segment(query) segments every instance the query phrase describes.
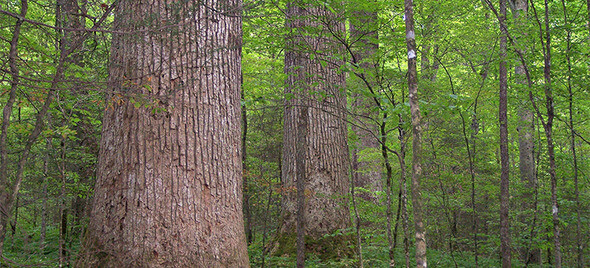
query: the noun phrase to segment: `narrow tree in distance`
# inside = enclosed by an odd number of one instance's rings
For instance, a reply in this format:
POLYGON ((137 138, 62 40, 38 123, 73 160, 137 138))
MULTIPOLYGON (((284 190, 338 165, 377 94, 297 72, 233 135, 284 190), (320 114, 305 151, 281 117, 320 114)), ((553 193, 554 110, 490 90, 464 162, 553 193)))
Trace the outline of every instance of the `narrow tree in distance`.
POLYGON ((286 39, 285 62, 285 71, 287 75, 284 122, 282 172, 283 187, 286 191, 282 198, 282 225, 277 237, 273 253, 279 255, 294 253, 297 219, 297 192, 304 191, 304 218, 306 251, 312 251, 322 258, 340 258, 346 256, 352 257, 354 252, 351 246, 354 242, 354 236, 346 234, 331 235, 352 226, 346 197, 349 191, 349 160, 345 119, 346 99, 344 92, 345 74, 338 69, 345 62, 340 58, 342 47, 335 37, 343 38, 345 27, 341 14, 335 14, 336 7, 329 8, 323 4, 294 1, 287 5, 287 28, 290 32, 286 39), (305 155, 305 176, 298 176, 297 156, 301 156, 297 150, 299 119, 306 119, 299 114, 303 106, 308 111, 305 155), (305 178, 304 186, 296 187, 299 177, 305 178))
POLYGON ((412 145, 413 150, 412 161, 412 186, 411 190, 414 218, 416 246, 416 259, 417 267, 427 267, 426 248, 426 238, 425 229, 422 212, 422 202, 420 186, 420 182, 422 175, 422 147, 421 140, 423 125, 421 121, 421 117, 419 104, 416 61, 417 61, 416 47, 414 27, 413 8, 413 0, 405 0, 405 15, 406 39, 408 62, 408 88, 411 116, 412 132, 413 136, 412 145))

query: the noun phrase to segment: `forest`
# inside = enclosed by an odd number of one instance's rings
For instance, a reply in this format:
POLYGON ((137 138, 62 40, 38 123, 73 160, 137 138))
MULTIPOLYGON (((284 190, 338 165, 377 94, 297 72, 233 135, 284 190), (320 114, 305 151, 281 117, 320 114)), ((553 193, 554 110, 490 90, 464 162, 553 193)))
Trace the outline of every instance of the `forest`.
POLYGON ((0 267, 428 267, 589 267, 590 261, 590 1, 558 0, 144 0, 7 0, 0 2, 0 103, 2 111, 0 134, 0 267))

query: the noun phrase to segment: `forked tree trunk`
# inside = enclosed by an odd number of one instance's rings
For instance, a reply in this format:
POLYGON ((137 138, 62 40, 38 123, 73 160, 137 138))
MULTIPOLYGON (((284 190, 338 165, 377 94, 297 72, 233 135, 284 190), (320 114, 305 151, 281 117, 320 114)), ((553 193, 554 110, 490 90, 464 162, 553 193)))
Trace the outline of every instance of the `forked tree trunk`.
POLYGON ((243 222, 240 129, 241 0, 144 1, 122 0, 116 10, 111 59, 108 102, 104 115, 102 136, 93 206, 83 251, 78 262, 80 267, 249 267, 243 222))
POLYGON ((354 235, 325 236, 351 226, 350 216, 346 197, 349 187, 349 165, 345 119, 346 98, 344 92, 345 76, 337 69, 344 62, 336 57, 341 53, 340 46, 334 39, 333 34, 344 34, 344 23, 339 17, 324 6, 295 2, 290 2, 287 9, 287 27, 291 32, 287 40, 287 48, 285 54, 285 70, 288 75, 286 91, 287 98, 285 103, 282 170, 282 179, 285 192, 282 202, 282 226, 277 237, 274 255, 294 254, 297 207, 296 196, 296 143, 298 130, 297 123, 301 107, 308 107, 308 127, 305 165, 306 179, 304 183, 305 201, 305 222, 306 250, 318 254, 321 258, 352 257, 354 252, 350 247, 354 242, 354 235))

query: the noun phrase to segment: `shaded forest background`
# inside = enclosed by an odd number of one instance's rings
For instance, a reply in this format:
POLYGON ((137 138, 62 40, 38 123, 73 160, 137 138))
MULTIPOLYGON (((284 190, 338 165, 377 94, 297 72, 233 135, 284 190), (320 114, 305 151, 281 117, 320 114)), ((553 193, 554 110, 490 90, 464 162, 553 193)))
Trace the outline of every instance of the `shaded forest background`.
MULTIPOLYGON (((501 229, 501 177, 509 184, 509 194, 504 196, 513 266, 555 266, 557 256, 564 267, 585 267, 590 261, 590 17, 590 2, 563 0, 509 1, 504 22, 501 5, 487 1, 414 1, 414 11, 418 89, 422 120, 421 197, 429 264, 435 267, 497 267, 503 259, 501 229), (502 65, 506 72, 506 141, 500 138, 502 65)), ((10 266, 30 265, 73 266, 80 250, 88 221, 95 182, 103 113, 113 103, 129 102, 158 114, 166 108, 150 98, 130 98, 109 91, 108 82, 114 8, 119 1, 71 0, 47 1, 10 1, 0 4, 0 102, 2 109, 0 190, 3 231, 2 265, 10 266)), ((325 256, 311 252, 306 259, 308 267, 349 267, 361 264, 367 267, 389 267, 393 258, 398 266, 414 261, 414 202, 408 195, 412 188, 412 123, 408 90, 408 57, 404 2, 352 0, 317 2, 332 15, 310 16, 317 24, 304 31, 309 36, 324 34, 340 48, 322 60, 327 65, 337 62, 337 73, 347 78, 342 90, 347 102, 343 116, 347 124, 351 174, 345 202, 350 211, 351 227, 324 236, 354 236, 357 242, 349 244, 355 254, 344 256, 325 256), (346 25, 343 32, 332 31, 336 21, 346 25)), ((292 267, 295 262, 295 244, 289 254, 277 254, 273 247, 281 227, 282 199, 291 189, 281 181, 284 107, 297 94, 285 93, 285 51, 290 51, 288 40, 287 1, 247 1, 243 3, 242 81, 243 209, 250 264, 254 267, 292 267)), ((309 58, 326 56, 318 50, 306 52, 309 58)), ((327 93, 313 91, 314 98, 324 100, 327 93)))

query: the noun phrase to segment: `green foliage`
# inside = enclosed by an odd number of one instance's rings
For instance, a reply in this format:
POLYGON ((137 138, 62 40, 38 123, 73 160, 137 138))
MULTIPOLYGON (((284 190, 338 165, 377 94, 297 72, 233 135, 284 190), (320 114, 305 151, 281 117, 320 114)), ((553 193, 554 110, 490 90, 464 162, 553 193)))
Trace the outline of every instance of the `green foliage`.
MULTIPOLYGON (((437 267, 474 267, 475 234, 480 267, 499 267, 499 220, 498 83, 498 25, 494 14, 482 1, 415 1, 420 95, 424 127, 422 195, 425 203, 429 266, 437 267), (472 182, 470 159, 473 163, 474 177, 472 182)), ((83 32, 89 36, 69 59, 64 76, 56 85, 58 93, 45 120, 46 127, 31 149, 31 156, 25 168, 15 235, 8 234, 4 246, 4 256, 19 265, 57 265, 60 218, 59 207, 68 208, 67 249, 69 257, 75 257, 87 218, 84 210, 93 191, 103 110, 106 104, 111 27, 107 24, 98 32, 83 32), (45 247, 40 251, 41 219, 47 222, 45 247)), ((244 175, 252 222, 253 240, 249 247, 252 266, 259 267, 263 260, 268 267, 294 267, 294 254, 271 255, 268 249, 280 224, 281 196, 286 190, 281 186, 282 122, 284 101, 294 96, 283 92, 285 79, 283 58, 287 31, 284 11, 288 1, 244 1, 242 71, 243 104, 248 122, 244 175)), ((589 47, 586 8, 584 1, 560 1, 550 1, 550 32, 552 36, 552 90, 556 115, 553 137, 555 142, 564 266, 575 266, 578 238, 582 243, 586 260, 590 256, 589 237, 576 234, 579 211, 582 235, 590 232, 590 187, 587 177, 590 172, 590 112, 589 47), (578 173, 578 193, 574 181, 574 159, 571 146, 570 103, 575 130, 578 173)), ((402 0, 351 0, 344 3, 331 1, 311 1, 343 16, 348 22, 375 33, 361 40, 349 33, 340 40, 349 50, 338 54, 315 49, 308 56, 313 59, 324 53, 328 59, 348 59, 337 68, 347 74, 348 122, 362 125, 368 122, 384 127, 387 149, 400 152, 405 141, 407 178, 411 169, 410 111, 407 100, 406 53, 402 0), (363 42, 377 42, 378 50, 358 62, 352 62, 350 51, 363 50, 363 42), (368 106, 355 111, 352 103, 366 100, 368 106), (378 13, 373 22, 358 14, 378 13)), ((553 246, 549 168, 545 136, 540 119, 535 115, 534 149, 538 182, 536 190, 519 180, 519 108, 534 109, 529 101, 529 90, 540 114, 546 118, 543 77, 543 55, 539 29, 534 15, 517 20, 509 14, 508 25, 511 36, 508 55, 509 81, 509 137, 513 266, 523 266, 518 250, 528 248, 541 250, 544 265, 553 246), (527 64, 532 86, 528 86, 512 70, 523 62, 527 64), (536 202, 537 210, 524 206, 536 202)), ((29 22, 22 24, 17 63, 21 77, 7 135, 8 168, 11 182, 27 138, 33 129, 36 115, 46 99, 60 54, 59 45, 64 32, 29 22)), ((361 224, 361 241, 365 267, 388 267, 385 191, 357 188, 357 207, 361 224)), ((392 181, 394 225, 398 225, 395 258, 397 264, 404 264, 402 219, 396 221, 399 189, 400 168, 396 157, 389 157, 394 172, 392 181)), ((28 20, 55 26, 55 1, 29 1, 28 20)), ((385 174, 380 148, 358 148, 360 137, 349 128, 350 149, 359 149, 359 161, 379 163, 370 168, 385 174)), ((355 257, 323 256, 309 254, 307 267, 355 267, 355 257)), ((0 17, 0 59, 7 59, 16 19, 3 13, 0 17)), ((166 113, 163 103, 146 95, 137 94, 119 97, 154 113, 166 113)), ((104 11, 103 2, 86 0, 84 26, 92 28, 104 11)), ((6 106, 12 79, 8 64, 3 60, 0 82, 0 105, 6 106)), ((14 14, 20 11, 19 1, 7 1, 0 9, 14 14)), ((150 85, 128 85, 136 91, 151 92, 150 85)), ((294 238, 283 244, 285 252, 294 253, 294 238)), ((321 251, 341 247, 338 243, 325 242, 321 251)), ((347 232, 327 236, 325 241, 351 235, 347 232)), ((318 33, 320 27, 309 27, 305 32, 311 36, 318 33)), ((142 23, 153 23, 157 16, 147 16, 142 23)), ((409 233, 413 234, 413 222, 409 216, 409 233)), ((409 236, 411 259, 414 238, 409 236)), ((539 15, 545 7, 535 2, 539 15)), ((327 96, 315 92, 317 99, 323 100, 327 96)), ((332 63, 322 60, 322 68, 332 63)), ((376 132, 374 138, 385 138, 376 132)))

